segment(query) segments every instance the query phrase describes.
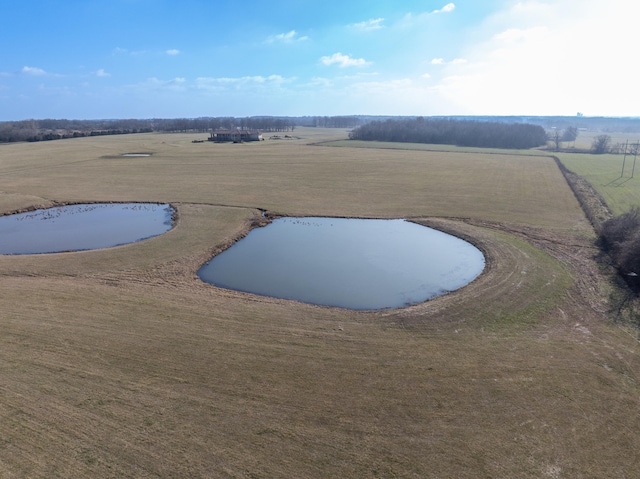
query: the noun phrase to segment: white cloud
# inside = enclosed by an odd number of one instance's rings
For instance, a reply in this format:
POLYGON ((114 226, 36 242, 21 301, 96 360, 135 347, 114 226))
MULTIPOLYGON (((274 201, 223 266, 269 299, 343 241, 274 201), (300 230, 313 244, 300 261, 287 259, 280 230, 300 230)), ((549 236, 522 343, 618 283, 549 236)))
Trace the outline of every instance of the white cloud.
POLYGON ((331 80, 327 78, 319 77, 314 77, 313 79, 304 86, 310 87, 329 88, 333 86, 334 84, 335 83, 331 80))
POLYGON ((448 3, 440 9, 434 10, 432 13, 436 14, 441 13, 448 13, 452 12, 455 8, 455 4, 453 3, 448 3))
POLYGON ((170 50, 166 50, 165 52, 167 55, 174 56, 178 55, 181 53, 180 50, 176 49, 168 49, 170 50))
POLYGON ((337 64, 339 67, 364 66, 371 64, 362 58, 352 58, 348 55, 344 55, 338 52, 330 56, 323 56, 320 60, 323 64, 328 66, 337 64))
POLYGON ((526 30, 518 28, 510 28, 494 35, 493 39, 499 42, 511 43, 517 41, 526 40, 527 38, 534 29, 526 29, 526 30))
POLYGON ((430 79, 431 77, 432 76, 428 73, 425 73, 421 75, 421 78, 426 79, 430 79))
POLYGON ((100 69, 95 72, 95 76, 100 77, 109 77, 112 76, 103 69, 100 69))
POLYGON ((40 68, 34 67, 24 66, 21 71, 21 73, 32 76, 43 76, 48 75, 46 71, 40 68))
POLYGON ((353 83, 349 86, 349 90, 365 95, 395 95, 397 94, 406 95, 411 92, 414 87, 412 80, 404 78, 381 81, 366 81, 353 83))
POLYGON ((455 9, 455 4, 450 3, 439 9, 431 11, 425 11, 418 13, 406 13, 394 26, 403 30, 415 28, 429 28, 429 25, 433 25, 436 17, 440 14, 452 13, 455 9))
POLYGON ((382 23, 384 20, 384 18, 378 18, 376 19, 372 19, 350 25, 353 28, 362 31, 371 31, 380 29, 383 27, 382 23))
POLYGON ((328 105, 338 105, 338 110, 333 106, 330 114, 349 114, 349 112, 358 111, 364 114, 378 114, 382 113, 392 115, 413 115, 446 114, 441 107, 442 103, 430 88, 425 87, 424 81, 415 82, 408 78, 391 78, 383 80, 365 80, 353 82, 321 92, 317 105, 320 110, 326 109, 328 105))
POLYGON ((452 60, 447 62, 442 58, 433 58, 430 63, 433 65, 459 65, 467 63, 467 60, 462 58, 456 58, 452 60))
POLYGON ((270 36, 267 39, 267 43, 291 43, 308 40, 308 36, 298 36, 298 34, 294 29, 288 32, 270 36))
POLYGON ((609 0, 605 9, 598 0, 521 0, 487 19, 480 27, 485 40, 463 47, 465 62, 455 60, 442 65, 445 77, 436 88, 439 94, 448 100, 456 111, 473 114, 509 114, 572 115, 581 110, 589 115, 640 115, 640 104, 632 100, 637 97, 634 76, 625 68, 611 70, 613 66, 629 67, 633 62, 631 56, 636 41, 634 15, 618 15, 629 6, 624 0, 609 0))
POLYGON ((156 92, 161 91, 166 91, 181 92, 187 90, 187 82, 185 78, 179 77, 169 80, 161 80, 156 77, 152 77, 141 83, 129 87, 140 91, 147 92, 152 91, 156 92))
POLYGON ((200 77, 196 79, 195 85, 198 90, 219 91, 231 89, 258 88, 257 87, 273 88, 281 86, 284 84, 293 82, 296 78, 285 78, 280 75, 275 75, 263 76, 225 77, 200 77))
POLYGON ((145 50, 142 50, 132 51, 125 48, 117 47, 112 50, 112 55, 129 55, 134 56, 143 55, 147 53, 145 50))

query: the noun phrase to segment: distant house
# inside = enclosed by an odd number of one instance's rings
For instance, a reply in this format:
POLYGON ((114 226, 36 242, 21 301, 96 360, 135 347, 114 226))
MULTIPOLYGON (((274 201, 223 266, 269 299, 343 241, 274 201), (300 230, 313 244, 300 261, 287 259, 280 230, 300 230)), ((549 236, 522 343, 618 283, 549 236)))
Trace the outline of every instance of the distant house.
POLYGON ((215 142, 234 142, 257 141, 263 140, 262 134, 256 130, 243 130, 238 129, 234 130, 212 130, 208 140, 215 142))

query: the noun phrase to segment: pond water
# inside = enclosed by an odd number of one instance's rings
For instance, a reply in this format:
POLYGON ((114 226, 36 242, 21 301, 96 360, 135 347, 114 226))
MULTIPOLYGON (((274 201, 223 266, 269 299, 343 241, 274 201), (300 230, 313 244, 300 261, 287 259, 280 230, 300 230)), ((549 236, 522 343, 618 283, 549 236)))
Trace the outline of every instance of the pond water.
POLYGON ((116 203, 114 204, 78 204, 37 210, 24 213, 0 217, 0 254, 31 254, 86 250, 110 247, 140 241, 163 233, 171 229, 174 210, 169 204, 135 203, 116 203))
POLYGON ((360 310, 374 310, 401 307, 418 303, 460 288, 475 279, 484 269, 484 256, 475 246, 454 236, 404 220, 380 220, 307 217, 303 218, 280 218, 265 227, 252 230, 247 236, 212 259, 197 272, 202 281, 224 288, 314 304, 360 310))

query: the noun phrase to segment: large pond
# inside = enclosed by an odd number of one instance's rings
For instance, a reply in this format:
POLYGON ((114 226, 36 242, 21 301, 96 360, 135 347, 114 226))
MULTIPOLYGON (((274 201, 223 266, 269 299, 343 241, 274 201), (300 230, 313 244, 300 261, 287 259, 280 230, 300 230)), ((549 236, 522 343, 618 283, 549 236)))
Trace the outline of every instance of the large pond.
POLYGON ((117 203, 113 204, 77 204, 38 210, 0 217, 0 254, 32 254, 87 250, 111 247, 138 241, 159 235, 171 229, 174 210, 169 204, 131 203, 117 203))
POLYGON ((284 299, 290 299, 313 304, 360 310, 374 310, 401 307, 418 303, 460 288, 478 276, 484 268, 484 256, 475 246, 454 236, 404 220, 378 220, 306 217, 302 218, 280 218, 265 227, 252 230, 248 235, 204 265, 198 272, 199 277, 206 282, 224 288, 284 299))

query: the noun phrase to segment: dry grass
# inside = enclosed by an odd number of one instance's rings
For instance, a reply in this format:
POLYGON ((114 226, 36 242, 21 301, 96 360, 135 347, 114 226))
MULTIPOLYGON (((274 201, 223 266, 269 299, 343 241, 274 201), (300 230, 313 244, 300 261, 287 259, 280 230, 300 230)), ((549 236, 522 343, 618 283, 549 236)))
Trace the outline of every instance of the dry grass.
MULTIPOLYGON (((592 232, 552 160, 502 155, 374 150, 309 146, 302 140, 235 145, 192 144, 193 135, 132 135, 0 147, 0 210, 7 211, 57 201, 171 201, 177 206, 181 220, 172 232, 142 243, 100 251, 0 258, 0 477, 346 477, 519 478, 636 477, 640 472, 636 456, 640 434, 638 385, 639 351, 635 333, 610 324, 605 319, 607 289, 592 259, 592 232), (466 288, 430 302, 397 311, 351 312, 225 291, 200 283, 194 272, 206 257, 244 232, 258 215, 257 207, 284 214, 410 217, 472 239, 487 253, 487 272, 466 288), (120 153, 150 151, 149 158, 120 158, 120 153)), ((318 141, 333 132, 312 130, 318 141)))
MULTIPOLYGON (((11 161, 0 162, 0 191, 41 197, 48 200, 69 201, 162 201, 198 203, 266 209, 272 212, 293 215, 327 215, 373 217, 403 217, 442 216, 486 219, 557 229, 585 228, 579 208, 552 160, 546 157, 525 158, 515 155, 378 149, 310 147, 305 140, 269 140, 258 143, 230 144, 190 143, 194 135, 138 135, 79 139, 62 142, 3 146, 0 152, 11 161), (150 157, 120 157, 130 151, 153 153, 150 157)), ((4 198, 0 195, 0 208, 4 209, 4 198)))

